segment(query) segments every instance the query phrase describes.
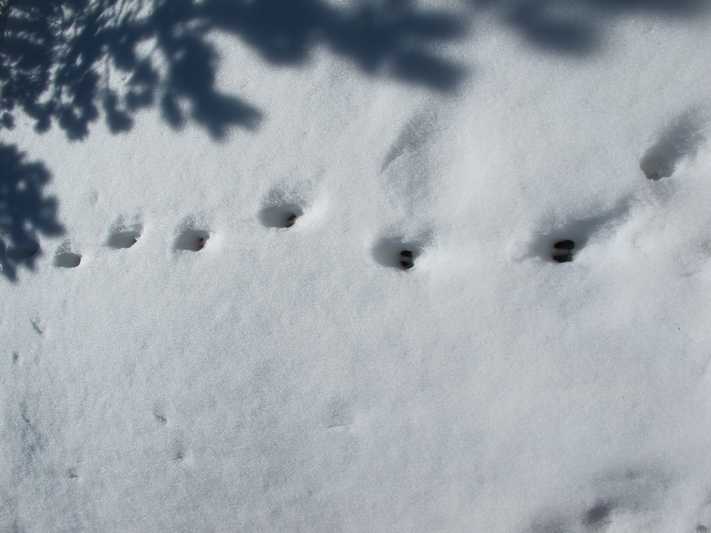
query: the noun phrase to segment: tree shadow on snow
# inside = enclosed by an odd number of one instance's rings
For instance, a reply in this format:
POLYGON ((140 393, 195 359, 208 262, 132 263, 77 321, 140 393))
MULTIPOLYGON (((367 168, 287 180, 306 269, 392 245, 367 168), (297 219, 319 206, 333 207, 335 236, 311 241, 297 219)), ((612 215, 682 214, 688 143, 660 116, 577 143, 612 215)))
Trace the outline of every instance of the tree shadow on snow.
POLYGON ((17 270, 19 266, 24 266, 32 270, 35 266, 35 262, 41 253, 38 237, 41 234, 52 236, 62 234, 64 230, 57 218, 57 202, 55 198, 45 196, 43 189, 50 179, 50 173, 42 163, 27 161, 25 155, 14 146, 0 143, 0 274, 11 281, 17 281, 17 270))
POLYGON ((528 42, 541 49, 565 54, 586 55, 596 51, 599 47, 608 22, 612 17, 636 12, 677 18, 690 17, 709 7, 707 0, 468 0, 476 10, 494 10, 503 22, 521 34, 528 42))
POLYGON ((276 65, 299 65, 306 62, 314 49, 322 46, 358 65, 366 74, 383 75, 439 91, 451 91, 464 74, 463 68, 432 51, 432 45, 453 40, 466 31, 460 17, 449 11, 417 9, 411 0, 390 0, 362 8, 337 7, 321 0, 10 0, 4 23, 4 42, 0 52, 0 127, 12 127, 17 109, 31 117, 40 133, 56 123, 72 140, 87 137, 90 125, 102 115, 114 133, 130 130, 137 110, 157 105, 169 126, 179 128, 190 119, 206 129, 213 138, 221 140, 232 126, 253 130, 259 125, 264 112, 237 96, 222 92, 215 86, 219 55, 208 35, 215 30, 238 38, 255 50, 266 62, 276 65))

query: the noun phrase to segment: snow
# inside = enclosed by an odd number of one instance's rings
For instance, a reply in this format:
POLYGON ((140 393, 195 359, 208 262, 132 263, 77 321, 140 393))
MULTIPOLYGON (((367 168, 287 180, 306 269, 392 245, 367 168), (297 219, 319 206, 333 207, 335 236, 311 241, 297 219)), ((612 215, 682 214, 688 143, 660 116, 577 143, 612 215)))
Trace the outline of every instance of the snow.
MULTIPOLYGON (((194 2, 209 14, 190 22, 190 1, 171 4, 181 24, 140 38, 135 48, 158 74, 153 104, 124 108, 137 67, 79 58, 100 74, 96 121, 62 123, 58 112, 45 132, 25 105, 6 109, 15 125, 0 130, 0 265, 0 503, 0 531, 243 531, 701 532, 711 528, 710 385, 711 186, 710 116, 711 14, 702 3, 658 0, 484 1, 365 2, 300 0, 289 7, 271 0, 233 3, 253 18, 243 25, 217 0, 194 2), (565 238, 576 242, 572 262, 552 261, 552 246, 565 238), (98 101, 109 93, 116 95, 117 123, 98 101), (401 250, 413 251, 414 269, 399 268, 401 250), (164 94, 173 95, 176 109, 160 106, 164 94), (404 23, 401 13, 426 17, 404 23), (422 29, 398 39, 397 30, 422 29), (39 254, 23 251, 35 240, 39 254)), ((127 20, 152 11, 148 1, 117 2, 127 20)), ((118 15, 99 1, 94 6, 113 22, 118 15)))

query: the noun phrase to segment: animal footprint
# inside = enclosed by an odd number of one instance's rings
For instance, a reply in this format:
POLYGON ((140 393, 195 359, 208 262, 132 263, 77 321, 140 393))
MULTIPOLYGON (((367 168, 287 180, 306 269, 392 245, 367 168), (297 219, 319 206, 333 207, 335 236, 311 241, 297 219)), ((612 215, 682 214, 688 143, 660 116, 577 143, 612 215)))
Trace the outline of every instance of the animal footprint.
POLYGON ((260 213, 260 218, 262 222, 266 227, 277 228, 291 228, 303 214, 303 210, 299 205, 290 203, 283 204, 265 207, 260 213))
POLYGON ((373 249, 373 256, 378 263, 384 266, 406 270, 412 269, 415 265, 416 259, 423 253, 423 246, 421 242, 413 241, 407 241, 399 236, 392 238, 383 238, 378 241, 373 249))
POLYGON ((267 195, 258 214, 259 221, 266 227, 281 229, 290 228, 305 222, 308 217, 310 223, 324 213, 325 204, 322 197, 314 204, 316 184, 308 181, 303 181, 296 184, 289 184, 271 190, 267 195))
POLYGON ((183 224, 182 228, 179 232, 174 245, 175 250, 182 251, 186 251, 199 252, 205 248, 211 235, 210 231, 197 227, 193 220, 189 220, 183 224))
POLYGON ((129 248, 136 244, 140 238, 142 233, 142 224, 138 222, 131 224, 125 224, 121 218, 112 226, 107 242, 108 246, 115 249, 124 249, 129 248))
POLYGON ((75 268, 80 265, 82 258, 81 254, 77 253, 71 251, 71 245, 69 241, 66 241, 57 249, 54 260, 54 266, 62 268, 75 268))
POLYGON ((270 228, 289 228, 295 225, 299 219, 304 215, 304 208, 302 207, 305 203, 300 194, 278 189, 274 189, 268 195, 259 214, 259 217, 263 225, 270 228))
POLYGON ((577 253, 584 249, 589 242, 610 234, 623 224, 627 219, 631 206, 628 199, 624 199, 617 204, 591 216, 561 220, 553 220, 546 222, 543 229, 530 241, 528 253, 524 257, 536 256, 547 261, 553 261, 559 263, 565 263, 573 261, 577 253))

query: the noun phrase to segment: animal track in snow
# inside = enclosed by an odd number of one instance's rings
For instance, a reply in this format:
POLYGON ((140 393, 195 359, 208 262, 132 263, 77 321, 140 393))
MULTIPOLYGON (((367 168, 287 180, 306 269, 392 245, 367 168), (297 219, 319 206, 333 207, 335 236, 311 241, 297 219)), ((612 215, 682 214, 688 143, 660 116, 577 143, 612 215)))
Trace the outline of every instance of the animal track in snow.
POLYGON ((137 243, 140 236, 140 231, 134 231, 128 230, 126 231, 118 231, 111 234, 107 242, 108 246, 115 249, 124 249, 132 247, 133 245, 137 243))
POLYGON ((115 249, 124 249, 129 248, 137 243, 141 236, 143 228, 141 222, 135 222, 131 224, 126 224, 123 220, 123 218, 119 218, 112 227, 107 242, 108 246, 115 249))
POLYGON ((198 252, 204 249, 208 242, 211 236, 210 231, 199 227, 197 225, 191 218, 182 225, 182 226, 175 241, 174 249, 180 251, 187 251, 198 252))
POLYGON ((676 117, 659 135, 658 139, 646 152, 640 162, 640 168, 648 179, 656 181, 673 175, 678 165, 684 158, 693 157, 706 139, 706 129, 711 118, 705 110, 694 107, 676 117))
POLYGON ((65 241, 57 250, 55 254, 54 265, 61 268, 75 268, 80 265, 82 258, 81 254, 71 251, 71 244, 69 241, 65 241))
POLYGON ((301 187, 296 189, 288 188, 275 188, 270 191, 262 204, 262 208, 259 213, 259 219, 264 226, 270 228, 288 228, 299 224, 299 220, 304 216, 310 203, 305 198, 311 194, 305 194, 300 189, 304 188, 309 189, 310 185, 306 184, 301 187))
POLYGON ((531 255, 537 256, 549 262, 562 263, 568 263, 573 261, 576 253, 583 249, 592 234, 594 233, 597 225, 586 220, 573 222, 572 224, 565 225, 563 229, 548 231, 538 237, 536 241, 531 244, 531 255))
POLYGON ((583 250, 590 240, 605 232, 613 229, 625 220, 630 209, 630 204, 626 199, 616 205, 603 211, 601 214, 561 221, 552 221, 545 224, 545 229, 541 230, 530 242, 527 256, 536 256, 546 261, 560 263, 565 263, 573 261, 578 253, 583 250))
POLYGON ((378 263, 384 266, 405 270, 409 270, 414 267, 417 259, 423 252, 424 248, 421 241, 413 241, 407 240, 401 237, 387 237, 379 240, 372 249, 373 256, 378 263))
POLYGON ((260 213, 260 219, 265 227, 278 228, 289 228, 295 225, 304 212, 302 208, 298 205, 293 203, 283 203, 283 204, 267 206, 262 209, 260 213))

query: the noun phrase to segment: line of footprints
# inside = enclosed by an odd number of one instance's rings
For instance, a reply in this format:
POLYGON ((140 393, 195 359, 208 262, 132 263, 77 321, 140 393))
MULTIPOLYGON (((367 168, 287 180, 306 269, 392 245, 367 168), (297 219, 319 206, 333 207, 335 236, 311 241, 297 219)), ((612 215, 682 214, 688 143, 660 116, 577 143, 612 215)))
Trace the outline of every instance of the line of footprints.
MULTIPOLYGON (((389 256, 382 263, 407 271, 413 269, 416 259, 420 254, 420 248, 415 244, 409 244, 395 240, 391 240, 388 245, 388 249, 384 255, 389 256)), ((289 205, 287 206, 275 206, 264 209, 261 214, 261 220, 266 227, 288 229, 294 227, 304 212, 297 206, 289 205)), ((130 248, 138 242, 142 234, 142 224, 138 223, 127 225, 120 223, 115 225, 106 243, 110 247, 116 249, 125 249, 130 248)), ((199 252, 205 248, 210 237, 210 232, 192 227, 186 227, 178 236, 174 244, 176 250, 199 252)), ((62 268, 75 268, 79 266, 82 260, 81 254, 72 251, 70 243, 66 241, 58 248, 54 258, 54 266, 62 268)), ((575 250, 575 241, 568 239, 553 242, 550 257, 554 262, 564 263, 573 261, 575 250)))

